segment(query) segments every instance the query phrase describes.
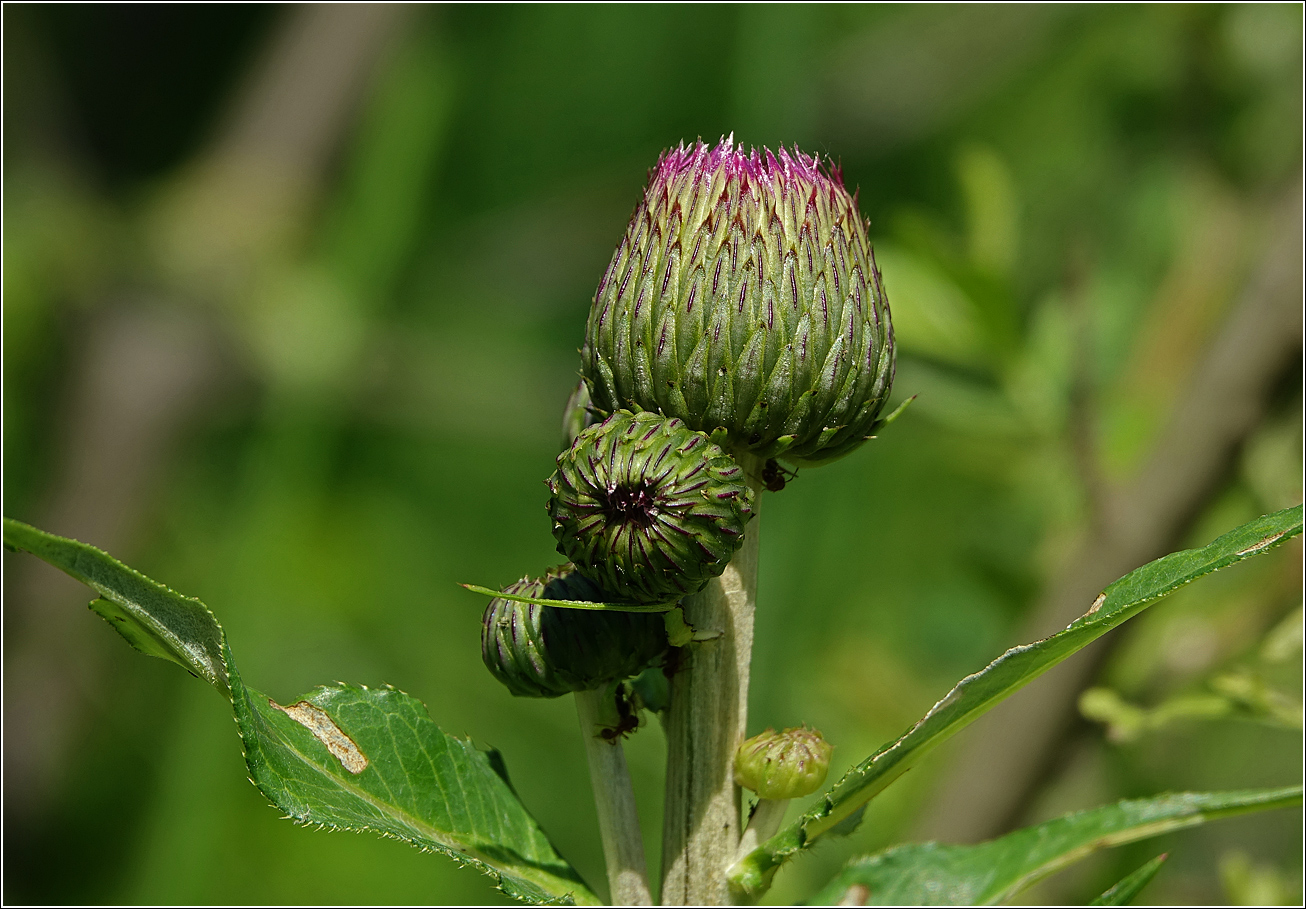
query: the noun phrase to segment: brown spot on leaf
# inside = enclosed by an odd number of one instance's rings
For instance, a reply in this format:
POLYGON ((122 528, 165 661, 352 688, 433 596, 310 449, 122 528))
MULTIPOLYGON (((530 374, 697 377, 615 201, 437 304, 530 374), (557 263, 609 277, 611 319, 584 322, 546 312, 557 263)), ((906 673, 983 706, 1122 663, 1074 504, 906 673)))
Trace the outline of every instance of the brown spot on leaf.
POLYGON ((1281 539, 1286 533, 1286 531, 1268 536, 1262 539, 1253 545, 1237 553, 1238 557, 1254 553, 1264 549, 1281 539))
POLYGON ((1085 615, 1090 616, 1099 611, 1106 599, 1106 593, 1102 592, 1096 598, 1088 610, 1085 615))
POLYGON ((866 906, 870 896, 870 890, 866 885, 858 883, 850 886, 841 899, 836 905, 841 906, 866 906))
POLYGON ((369 766, 369 760, 361 751, 353 740, 340 729, 327 713, 320 708, 306 701, 302 701, 287 707, 282 706, 269 699, 269 706, 281 711, 310 731, 342 765, 350 774, 359 774, 369 766))

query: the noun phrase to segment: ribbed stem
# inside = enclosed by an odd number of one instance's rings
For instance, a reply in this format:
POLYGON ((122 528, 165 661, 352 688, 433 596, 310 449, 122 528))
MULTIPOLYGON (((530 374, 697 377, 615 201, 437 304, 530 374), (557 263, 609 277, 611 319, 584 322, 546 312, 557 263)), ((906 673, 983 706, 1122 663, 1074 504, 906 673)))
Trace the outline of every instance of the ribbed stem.
POLYGON ((644 849, 633 790, 620 738, 603 739, 603 729, 615 727, 618 720, 615 709, 607 704, 612 688, 606 687, 596 691, 576 692, 575 698, 591 776, 612 903, 618 906, 652 906, 644 849))
POLYGON ((699 631, 721 632, 720 637, 687 647, 670 684, 670 704, 667 719, 668 755, 663 837, 663 868, 661 898, 663 905, 727 905, 730 899, 724 873, 735 857, 741 830, 741 794, 732 777, 735 751, 745 738, 759 543, 762 462, 747 455, 738 458, 755 493, 754 516, 746 527, 744 544, 721 576, 711 581, 703 591, 684 600, 686 620, 699 631))

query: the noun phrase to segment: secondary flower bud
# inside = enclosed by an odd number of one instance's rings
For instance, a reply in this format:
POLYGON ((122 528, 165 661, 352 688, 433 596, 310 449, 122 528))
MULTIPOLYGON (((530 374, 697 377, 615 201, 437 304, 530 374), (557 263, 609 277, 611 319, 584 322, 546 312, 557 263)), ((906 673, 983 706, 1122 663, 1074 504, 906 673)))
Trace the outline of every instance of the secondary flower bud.
POLYGON ((699 590, 712 578, 720 575, 743 540, 744 526, 752 515, 752 493, 738 464, 703 434, 688 429, 681 421, 652 414, 619 411, 602 423, 582 431, 572 446, 557 458, 557 469, 548 482, 552 493, 549 508, 559 549, 610 598, 645 603, 669 602, 699 590))
MULTIPOLYGON (((514 695, 525 697, 556 697, 571 692, 597 689, 611 680, 633 677, 655 663, 667 648, 664 620, 660 614, 589 610, 546 606, 492 598, 482 618, 482 656, 487 667, 514 695)), ((524 578, 508 587, 503 592, 545 599, 563 599, 602 602, 602 592, 569 565, 563 565, 539 579, 524 578)))
POLYGON ((728 139, 713 149, 700 142, 663 153, 595 294, 582 351, 583 371, 596 407, 609 413, 621 408, 654 411, 683 420, 690 428, 710 433, 724 427, 731 449, 810 464, 845 455, 865 440, 889 395, 894 369, 894 344, 888 304, 863 221, 838 169, 798 151, 744 151, 728 139))
POLYGON ((601 421, 592 408, 591 398, 587 386, 582 378, 571 393, 565 406, 562 425, 562 446, 564 450, 570 447, 582 430, 601 421))
POLYGON ((778 733, 770 729, 744 742, 735 754, 735 780, 738 785, 756 792, 761 799, 784 800, 802 797, 813 793, 821 786, 827 775, 832 748, 817 731, 798 726, 778 733))

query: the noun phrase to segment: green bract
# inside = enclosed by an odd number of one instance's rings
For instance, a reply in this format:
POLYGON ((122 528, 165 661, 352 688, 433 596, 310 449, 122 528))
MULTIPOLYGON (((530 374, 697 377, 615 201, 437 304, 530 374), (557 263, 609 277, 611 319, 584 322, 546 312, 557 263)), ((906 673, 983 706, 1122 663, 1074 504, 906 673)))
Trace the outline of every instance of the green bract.
POLYGON ((735 780, 738 785, 756 792, 762 799, 783 800, 810 795, 821 786, 827 775, 832 748, 817 731, 801 727, 786 729, 779 733, 770 729, 744 742, 737 751, 735 761, 735 780))
MULTIPOLYGON (((518 697, 555 697, 577 691, 594 690, 613 680, 633 677, 657 661, 667 648, 664 619, 657 614, 559 608, 493 598, 483 614, 481 639, 483 660, 493 675, 518 697)), ((601 591, 569 565, 551 570, 541 579, 522 578, 503 592, 547 599, 601 600, 601 591)))
POLYGON ((569 397, 564 409, 562 428, 562 449, 565 450, 571 446, 580 432, 602 420, 594 412, 590 395, 583 378, 577 384, 569 397))
POLYGON ((808 463, 826 461, 848 453, 868 437, 889 394, 894 368, 894 345, 889 309, 863 221, 837 170, 800 152, 743 151, 727 139, 714 149, 700 143, 663 153, 595 294, 582 351, 584 375, 596 407, 609 413, 621 408, 660 412, 708 434, 724 429, 732 450, 808 463))
POLYGON ((690 430, 681 421, 652 414, 619 411, 601 424, 584 429, 570 448, 558 456, 557 469, 548 482, 552 493, 549 508, 559 549, 609 597, 645 603, 669 602, 701 589, 712 578, 720 575, 743 540, 744 526, 752 515, 752 492, 739 465, 701 433, 690 430))

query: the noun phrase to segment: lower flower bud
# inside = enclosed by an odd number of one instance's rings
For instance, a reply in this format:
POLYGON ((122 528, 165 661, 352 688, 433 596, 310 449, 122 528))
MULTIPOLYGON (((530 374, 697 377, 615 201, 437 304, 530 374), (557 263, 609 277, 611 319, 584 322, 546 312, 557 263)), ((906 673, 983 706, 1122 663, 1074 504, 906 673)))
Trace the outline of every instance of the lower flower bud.
MULTIPOLYGON (((482 655, 487 669, 517 697, 557 697, 571 692, 598 689, 611 680, 633 677, 657 661, 667 648, 664 620, 660 614, 560 608, 494 598, 488 605, 482 620, 482 655)), ((596 586, 567 564, 538 579, 525 578, 509 586, 503 592, 538 598, 601 602, 604 598, 596 586)))

